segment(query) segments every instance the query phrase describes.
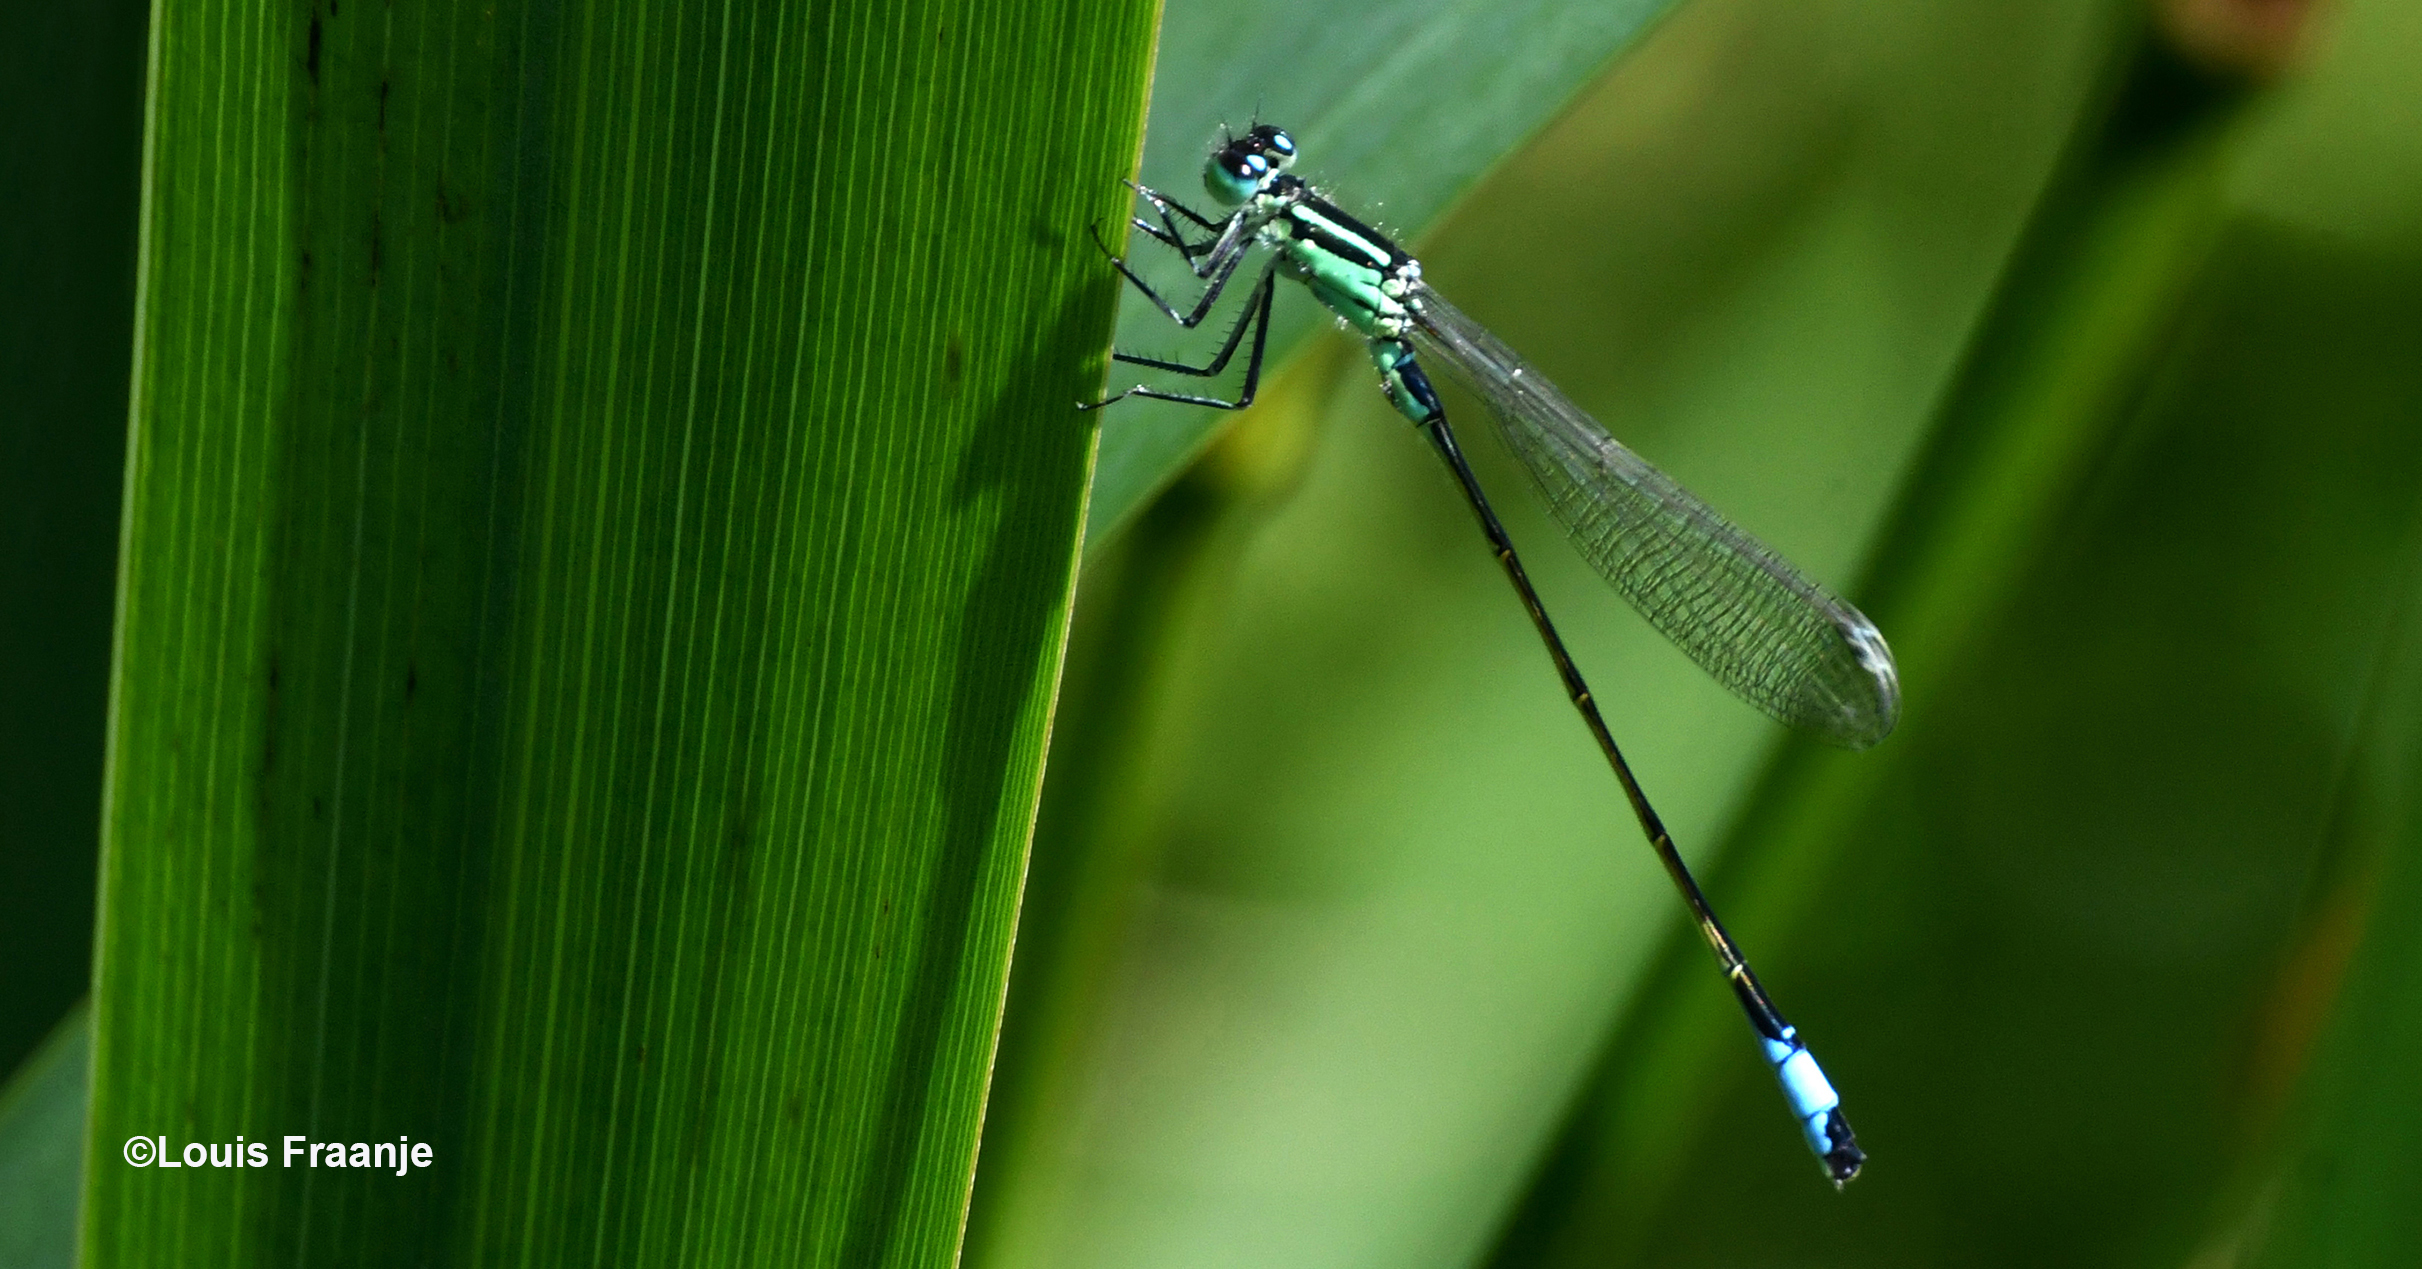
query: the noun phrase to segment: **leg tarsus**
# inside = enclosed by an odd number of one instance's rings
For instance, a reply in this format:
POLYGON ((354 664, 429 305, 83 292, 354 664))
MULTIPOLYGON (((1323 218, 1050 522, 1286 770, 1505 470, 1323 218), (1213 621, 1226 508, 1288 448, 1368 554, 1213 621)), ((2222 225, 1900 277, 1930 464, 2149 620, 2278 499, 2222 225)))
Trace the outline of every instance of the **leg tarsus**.
POLYGON ((1254 402, 1266 352, 1266 338, 1275 289, 1275 265, 1265 271, 1257 286, 1259 294, 1248 313, 1231 332, 1222 350, 1209 365, 1201 367, 1113 352, 1115 361, 1200 376, 1211 376, 1220 373, 1230 359, 1248 323, 1254 332, 1245 378, 1237 398, 1232 401, 1202 395, 1161 391, 1140 384, 1090 405, 1080 403, 1080 409, 1097 409, 1132 396, 1239 411, 1254 402))
POLYGON ((1231 359, 1248 327, 1258 329, 1268 321, 1275 280, 1275 264, 1266 268, 1219 350, 1208 363, 1199 366, 1114 351, 1113 356, 1116 361, 1200 377, 1214 377, 1222 372, 1231 359))
POLYGON ((1243 249, 1231 250, 1207 272, 1198 271, 1196 276, 1207 278, 1209 285, 1191 313, 1182 313, 1103 243, 1096 224, 1091 229, 1096 244, 1125 279, 1184 329, 1192 329, 1200 325, 1212 309, 1244 257, 1243 249))

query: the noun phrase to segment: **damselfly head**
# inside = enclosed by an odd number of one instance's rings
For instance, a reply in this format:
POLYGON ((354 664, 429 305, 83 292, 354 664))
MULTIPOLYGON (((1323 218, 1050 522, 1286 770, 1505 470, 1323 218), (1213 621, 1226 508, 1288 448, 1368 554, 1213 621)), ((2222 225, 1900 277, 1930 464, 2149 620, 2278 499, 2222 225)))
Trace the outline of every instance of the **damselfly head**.
POLYGON ((1284 171, 1293 163, 1297 150, 1291 138, 1275 125, 1257 124, 1241 137, 1230 137, 1207 161, 1203 177, 1207 192, 1223 206, 1238 206, 1260 192, 1271 179, 1284 171))
POLYGON ((1285 171, 1296 158, 1296 145, 1288 134, 1274 125, 1255 124, 1243 142, 1256 145, 1276 170, 1285 171))

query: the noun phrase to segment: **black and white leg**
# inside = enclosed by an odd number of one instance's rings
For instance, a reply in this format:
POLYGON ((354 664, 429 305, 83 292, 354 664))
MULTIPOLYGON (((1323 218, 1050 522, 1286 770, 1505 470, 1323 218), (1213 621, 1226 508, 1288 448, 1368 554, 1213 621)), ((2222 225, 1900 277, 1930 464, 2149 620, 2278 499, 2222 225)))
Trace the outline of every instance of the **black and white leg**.
POLYGON ((1181 312, 1130 267, 1124 259, 1111 252, 1095 228, 1094 237, 1097 246, 1126 280, 1183 328, 1193 329, 1206 318, 1247 253, 1252 239, 1237 232, 1232 224, 1206 262, 1195 271, 1209 283, 1192 312, 1181 312))
POLYGON ((1233 401, 1201 395, 1161 391, 1141 384, 1097 402, 1079 406, 1086 409, 1098 408, 1132 396, 1228 409, 1242 409, 1253 402, 1264 359, 1268 326, 1275 288, 1276 263, 1264 268, 1244 311, 1213 359, 1202 367, 1114 351, 1113 359, 1117 362, 1200 377, 1212 377, 1224 372, 1249 326, 1253 334, 1243 383, 1238 397, 1233 401))
POLYGON ((1199 277, 1208 276, 1206 267, 1195 263, 1196 258, 1215 251, 1226 236, 1226 230, 1241 216, 1241 212, 1224 220, 1212 220, 1148 187, 1130 183, 1132 189, 1156 210, 1160 223, 1158 227, 1140 216, 1130 219, 1133 226, 1158 241, 1178 250, 1199 277), (1173 213, 1212 235, 1210 239, 1200 242, 1190 241, 1176 223, 1173 213))

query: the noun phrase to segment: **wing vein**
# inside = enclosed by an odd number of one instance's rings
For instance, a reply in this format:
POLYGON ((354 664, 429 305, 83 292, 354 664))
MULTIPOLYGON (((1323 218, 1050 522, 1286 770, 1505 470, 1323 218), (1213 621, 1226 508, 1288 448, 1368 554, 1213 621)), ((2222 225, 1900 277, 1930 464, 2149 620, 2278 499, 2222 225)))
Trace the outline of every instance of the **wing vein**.
POLYGON ((1883 739, 1897 720, 1900 693, 1891 653, 1871 622, 1621 444, 1502 343, 1424 284, 1411 297, 1415 349, 1487 403, 1500 437, 1525 467, 1550 511, 1585 558, 1655 628, 1734 693, 1779 720, 1856 749, 1883 739))

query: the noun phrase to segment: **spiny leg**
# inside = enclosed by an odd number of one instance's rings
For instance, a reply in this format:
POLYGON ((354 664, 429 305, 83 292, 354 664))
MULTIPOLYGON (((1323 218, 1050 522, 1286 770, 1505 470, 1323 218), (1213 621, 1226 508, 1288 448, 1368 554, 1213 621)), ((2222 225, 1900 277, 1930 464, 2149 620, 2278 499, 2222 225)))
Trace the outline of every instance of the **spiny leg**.
POLYGON ((1125 260, 1110 250, 1095 228, 1092 233, 1097 246, 1124 278, 1181 327, 1192 330, 1206 318, 1244 258, 1249 240, 1239 238, 1232 232, 1221 239, 1220 249, 1197 275, 1210 280, 1199 302, 1190 313, 1182 313, 1130 267, 1125 260))
POLYGON ((1210 251, 1217 245, 1215 241, 1196 243, 1186 240, 1167 219, 1164 214, 1162 225, 1157 225, 1140 217, 1131 217, 1131 226, 1157 241, 1179 251, 1191 267, 1195 257, 1210 251))
POLYGON ((1216 231, 1224 229, 1229 218, 1215 219, 1208 218, 1193 210, 1188 206, 1151 188, 1138 185, 1133 187, 1137 193, 1153 203, 1164 213, 1174 210, 1200 228, 1216 231))
POLYGON ((1158 241, 1178 250, 1198 277, 1207 277, 1206 267, 1195 263, 1196 258, 1216 250, 1236 216, 1223 220, 1211 220, 1153 189, 1130 182, 1130 187, 1156 209, 1161 223, 1158 227, 1140 217, 1131 218, 1132 225, 1158 241), (1173 211, 1200 228, 1213 232, 1213 239, 1199 243, 1189 241, 1172 218, 1173 211))
POLYGON ((1407 360, 1396 372, 1431 415, 1419 424, 1445 461, 1480 522, 1483 531, 1545 645, 1568 694, 1615 773, 1643 833, 1685 901, 1759 1038, 1812 1151, 1817 1154, 1837 1187, 1855 1176, 1866 1159, 1839 1107, 1839 1099, 1810 1054, 1763 989, 1737 945, 1721 925, 1614 740, 1587 685, 1562 642, 1511 543, 1457 445, 1445 415, 1423 374, 1407 360))
POLYGON ((1276 262, 1265 268, 1217 353, 1209 362, 1199 367, 1179 362, 1114 351, 1113 359, 1118 362, 1201 377, 1214 377, 1222 373, 1238 347, 1248 326, 1259 329, 1267 320, 1275 285, 1276 262))
POLYGON ((1230 401, 1206 396, 1162 391, 1140 384, 1096 403, 1080 403, 1080 409, 1096 409, 1132 396, 1233 410, 1245 408, 1253 402, 1264 360, 1268 327, 1275 289, 1276 264, 1266 268, 1256 286, 1256 293, 1214 359, 1203 367, 1115 352, 1112 357, 1119 362, 1203 377, 1215 376, 1225 369, 1248 325, 1254 332, 1244 379, 1238 398, 1230 401))

